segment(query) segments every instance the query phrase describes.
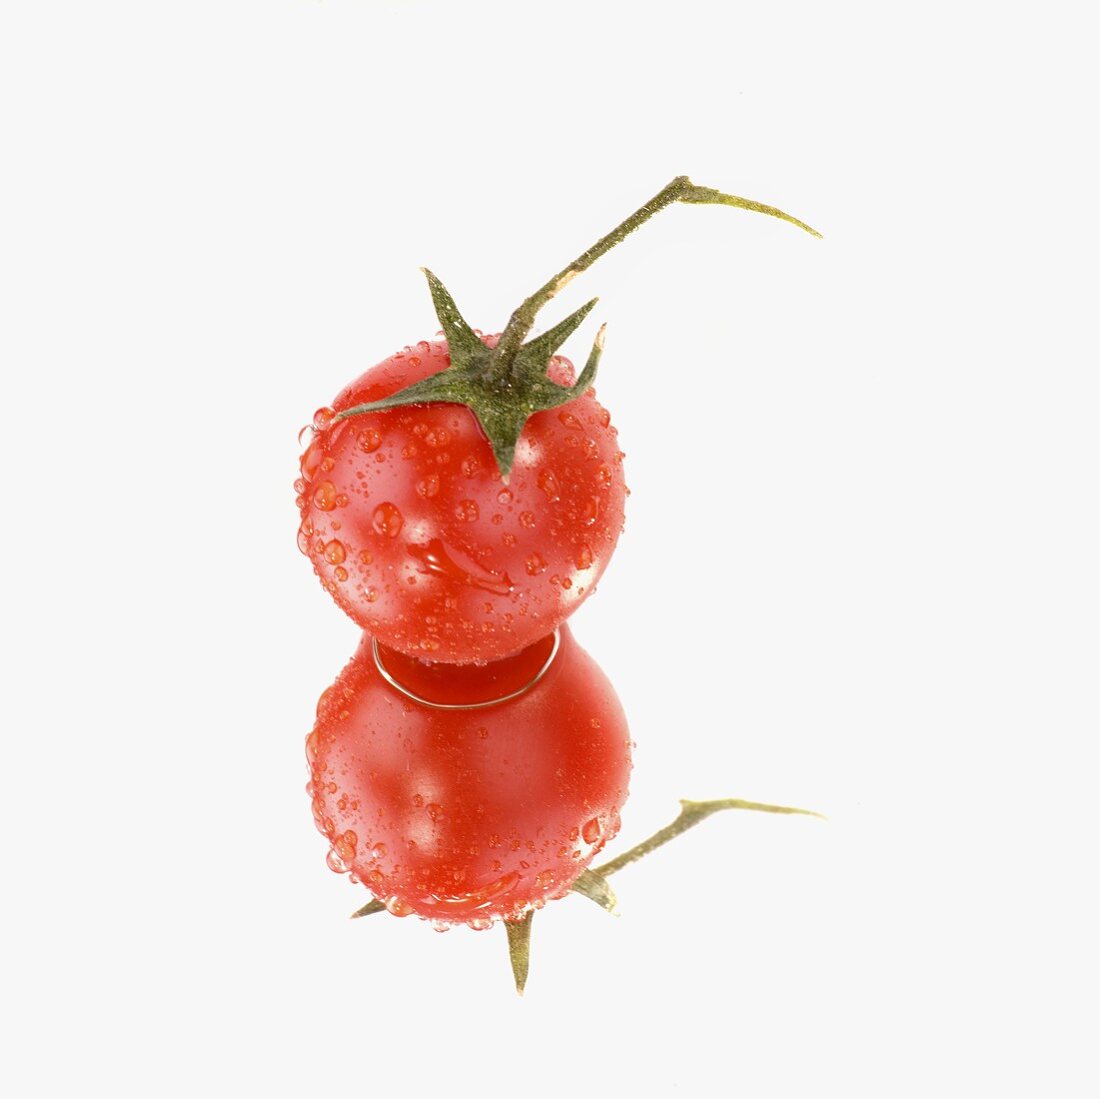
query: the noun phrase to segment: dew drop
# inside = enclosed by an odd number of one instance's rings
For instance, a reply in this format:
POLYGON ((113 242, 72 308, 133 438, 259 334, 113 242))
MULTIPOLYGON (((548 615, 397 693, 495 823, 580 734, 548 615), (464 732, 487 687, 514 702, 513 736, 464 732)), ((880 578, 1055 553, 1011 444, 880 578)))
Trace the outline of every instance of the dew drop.
POLYGON ((578 549, 575 556, 575 564, 578 570, 584 570, 590 568, 593 563, 593 555, 590 547, 586 544, 582 544, 578 549))
POLYGON ((544 469, 539 473, 538 480, 538 485, 545 495, 548 501, 552 503, 560 500, 560 488, 555 474, 550 469, 544 469))
POLYGON ((331 870, 336 873, 347 873, 349 868, 345 864, 337 852, 336 848, 331 848, 326 857, 326 863, 331 870))
POLYGON ((400 917, 405 917, 413 913, 413 909, 407 902, 396 896, 391 896, 385 900, 384 904, 386 908, 392 915, 400 917))
POLYGON ((340 582, 346 582, 349 576, 348 570, 341 566, 337 566, 334 570, 333 574, 336 580, 340 582))
POLYGON ((456 518, 466 522, 473 522, 477 520, 480 514, 478 506, 475 501, 467 499, 460 502, 456 508, 455 512, 456 518))
POLYGON ((389 502, 383 502, 377 506, 373 514, 372 522, 373 528, 377 533, 390 537, 396 537, 401 531, 404 520, 400 510, 393 504, 389 502))
POLYGON ((326 544, 324 551, 325 559, 330 563, 336 565, 342 563, 346 557, 346 551, 344 545, 338 540, 334 539, 326 544))
POLYGON ((357 444, 363 452, 368 453, 375 451, 381 445, 382 439, 382 435, 375 429, 369 428, 359 432, 357 439, 357 444))
POLYGON ((440 480, 439 475, 435 473, 431 473, 417 482, 416 487, 418 494, 425 498, 432 498, 438 494, 440 487, 440 480))
POLYGON ((336 491, 334 486, 331 482, 326 480, 319 484, 313 495, 313 502, 318 509, 324 511, 329 511, 334 510, 336 503, 336 491))
POLYGON ((313 427, 319 431, 325 428, 332 420, 335 415, 334 409, 326 406, 318 409, 314 414, 313 419, 313 427))
POLYGON ((529 511, 524 511, 520 513, 519 518, 521 523, 524 527, 531 528, 535 525, 535 517, 533 513, 529 511))
POLYGON ((297 536, 297 544, 299 549, 303 554, 308 556, 310 551, 310 539, 313 533, 312 524, 308 518, 300 524, 297 536))
POLYGON ((466 921, 468 927, 474 930, 479 931, 488 930, 492 925, 492 919, 481 917, 476 917, 466 921))
POLYGON ((587 844, 594 845, 601 839, 603 833, 602 824, 599 818, 592 818, 586 822, 582 827, 581 833, 582 837, 587 844))
POLYGON ((536 552, 528 556, 525 562, 525 569, 528 574, 532 576, 537 575, 544 571, 547 567, 546 561, 536 552))

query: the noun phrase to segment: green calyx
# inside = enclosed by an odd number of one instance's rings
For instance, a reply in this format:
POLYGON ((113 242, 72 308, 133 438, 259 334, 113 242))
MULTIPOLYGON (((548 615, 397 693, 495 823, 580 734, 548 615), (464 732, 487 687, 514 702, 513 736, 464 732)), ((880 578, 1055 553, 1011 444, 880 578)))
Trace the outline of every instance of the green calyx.
POLYGON ((440 402, 467 405, 475 415, 490 443, 504 482, 508 482, 517 444, 527 419, 536 412, 557 407, 583 395, 593 384, 603 346, 604 326, 599 329, 584 369, 573 385, 564 387, 546 376, 551 358, 588 315, 598 299, 591 300, 547 332, 526 342, 539 310, 569 282, 661 209, 675 202, 727 205, 773 216, 792 223, 815 236, 821 235, 807 225, 774 207, 692 184, 688 177, 679 177, 535 292, 515 310, 494 348, 489 348, 463 318, 449 292, 430 271, 425 270, 437 316, 449 346, 451 365, 445 370, 413 384, 386 398, 354 406, 337 414, 337 420, 372 411, 440 402))

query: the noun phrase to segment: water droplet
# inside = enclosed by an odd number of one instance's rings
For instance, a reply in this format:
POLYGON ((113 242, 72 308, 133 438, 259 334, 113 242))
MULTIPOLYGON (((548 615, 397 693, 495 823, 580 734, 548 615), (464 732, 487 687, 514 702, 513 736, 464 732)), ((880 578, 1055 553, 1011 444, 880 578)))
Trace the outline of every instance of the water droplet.
POLYGON ((313 495, 313 502, 318 509, 324 511, 329 511, 334 510, 336 503, 336 491, 334 485, 329 481, 324 481, 318 486, 313 495))
POLYGON ((445 427, 437 427, 428 431, 424 437, 424 441, 429 447, 438 448, 446 446, 450 441, 450 434, 445 427))
POLYGON ((387 849, 384 843, 378 842, 372 846, 370 853, 373 858, 379 859, 385 857, 387 849))
POLYGON ((313 420, 313 427, 319 431, 324 429, 331 421, 335 415, 334 409, 326 406, 319 409, 314 413, 313 420))
POLYGON ((480 514, 478 506, 476 502, 472 500, 462 500, 457 506, 455 512, 456 518, 466 522, 473 522, 477 520, 480 514))
POLYGON ((386 899, 384 903, 386 908, 392 915, 400 917, 405 917, 411 914, 414 910, 407 902, 396 896, 391 896, 386 899))
POLYGON ((568 411, 563 410, 558 413, 558 420, 568 429, 579 429, 581 425, 576 416, 572 413, 568 411))
POLYGON ((549 869, 540 872, 535 879, 535 883, 538 888, 546 888, 552 885, 555 880, 555 872, 549 869))
POLYGON ((408 553, 420 563, 421 572, 446 578, 496 594, 508 594, 514 586, 507 574, 489 572, 472 560, 438 539, 433 539, 425 546, 409 545, 408 553))
POLYGON ((429 803, 426 808, 428 815, 433 822, 439 821, 444 814, 442 807, 435 803, 429 803))
POLYGON ((480 461, 476 455, 468 455, 463 460, 461 464, 461 470, 464 476, 471 478, 475 476, 479 471, 481 467, 480 461))
POLYGON ((312 425, 305 425, 300 431, 298 435, 298 441, 300 446, 306 446, 308 441, 312 440, 315 433, 312 425))
POLYGON ((310 539, 313 533, 313 529, 311 521, 307 518, 300 525, 297 536, 297 544, 299 549, 303 554, 308 556, 310 551, 310 539))
POLYGON ((560 500, 560 487, 554 473, 548 469, 544 469, 539 473, 538 480, 538 485, 545 495, 548 501, 552 503, 560 500))
POLYGON ((373 514, 372 524, 375 531, 388 537, 396 537, 402 528, 404 520, 402 514, 396 506, 389 502, 383 502, 377 506, 373 514))
POLYGON ((582 518, 586 525, 593 525, 596 521, 599 515, 600 507, 600 500, 596 497, 590 497, 582 512, 582 518))
POLYGON ((356 853, 357 837, 355 831, 347 830, 337 839, 334 846, 337 856, 345 863, 350 863, 354 858, 356 853))
POLYGON ((547 567, 547 562, 536 552, 528 556, 525 562, 525 569, 528 574, 533 576, 542 573, 547 567))
POLYGON ((603 834, 602 821, 598 818, 592 818, 586 822, 582 827, 581 833, 582 837, 587 844, 593 845, 599 842, 603 834))
POLYGON ((378 449, 382 441, 382 435, 375 429, 370 428, 360 431, 357 437, 357 444, 362 451, 366 453, 372 452, 378 449))
POLYGON ((593 556, 591 548, 586 544, 582 544, 577 550, 575 556, 575 564, 578 570, 584 570, 590 568, 593 563, 593 556))
POLYGON ((520 513, 519 518, 522 525, 528 528, 532 528, 535 524, 535 517, 533 513, 529 511, 524 511, 520 513))
POLYGON ((423 356, 431 352, 431 345, 426 341, 423 340, 418 342, 416 346, 423 356))
POLYGON ((338 873, 348 873, 348 868, 340 857, 335 848, 331 848, 326 857, 326 863, 331 871, 338 873))
POLYGON ((512 502, 513 498, 512 492, 509 489, 505 488, 498 493, 497 498, 498 502, 503 505, 506 505, 512 502))
POLYGON ((605 428, 609 427, 611 420, 610 412, 606 409, 601 409, 599 419, 600 425, 605 428))
POLYGON ((610 486, 613 479, 613 475, 609 466, 605 463, 601 463, 594 475, 594 479, 600 488, 606 488, 610 486))
POLYGON ((311 764, 316 761, 319 748, 319 739, 318 732, 315 728, 307 737, 305 742, 307 759, 311 764))
POLYGON ((333 574, 336 580, 340 582, 346 582, 349 576, 348 570, 341 566, 337 566, 334 570, 333 574))
POLYGON ((476 734, 480 739, 487 739, 489 735, 489 729, 483 726, 477 729, 476 734))
POLYGON ((321 461, 320 468, 321 472, 331 472, 335 467, 335 461, 330 457, 326 457, 321 461))
POLYGON ((344 545, 338 540, 334 539, 326 544, 324 551, 325 559, 330 563, 335 565, 343 562, 346 557, 346 551, 344 545))
POLYGON ((468 927, 476 931, 488 930, 492 925, 492 919, 481 917, 476 917, 466 921, 468 927))

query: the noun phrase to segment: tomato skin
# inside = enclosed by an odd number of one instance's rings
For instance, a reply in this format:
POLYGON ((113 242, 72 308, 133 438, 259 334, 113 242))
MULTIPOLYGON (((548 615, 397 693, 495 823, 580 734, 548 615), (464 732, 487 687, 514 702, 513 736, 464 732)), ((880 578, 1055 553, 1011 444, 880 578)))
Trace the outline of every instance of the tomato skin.
MULTIPOLYGON (((503 482, 490 447, 472 411, 464 406, 439 404, 366 413, 333 423, 329 410, 318 413, 318 431, 301 460, 299 548, 309 556, 325 588, 352 619, 387 646, 423 659, 454 663, 483 663, 513 654, 553 631, 592 591, 610 559, 622 527, 626 492, 620 449, 609 416, 590 392, 564 406, 534 414, 523 429, 508 485, 503 482)), ((379 364, 342 391, 332 405, 335 412, 384 397, 450 365, 446 342, 424 342, 379 364)), ((564 385, 574 380, 570 363, 555 357, 548 374, 564 385)))
MULTIPOLYGON (((479 928, 496 918, 514 918, 563 894, 617 829, 629 779, 631 746, 625 717, 614 691, 600 669, 562 626, 559 651, 543 677, 521 696, 492 706, 446 710, 413 702, 384 680, 375 665, 369 636, 319 704, 317 724, 307 740, 314 818, 331 845, 329 866, 362 882, 397 915, 417 914, 442 928, 462 922, 479 928)), ((516 659, 535 671, 542 666, 548 647, 539 643, 516 659)), ((447 697, 446 685, 432 699, 447 697)))

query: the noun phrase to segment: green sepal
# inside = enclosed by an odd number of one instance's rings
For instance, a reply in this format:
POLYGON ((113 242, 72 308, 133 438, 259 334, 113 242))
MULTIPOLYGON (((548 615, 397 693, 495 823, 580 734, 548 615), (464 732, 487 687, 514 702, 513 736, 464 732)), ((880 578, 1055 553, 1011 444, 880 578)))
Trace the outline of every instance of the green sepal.
POLYGON ((387 397, 343 410, 334 418, 338 420, 368 412, 433 403, 453 403, 467 406, 475 415, 490 444, 504 482, 508 482, 519 437, 528 418, 537 412, 557 407, 582 396, 595 380, 603 344, 603 327, 599 332, 585 366, 575 384, 565 387, 551 380, 546 373, 553 354, 583 321, 596 303, 595 298, 544 334, 523 345, 503 376, 493 352, 463 319, 449 292, 431 272, 424 268, 438 319, 448 342, 451 364, 447 369, 423 379, 387 397))
POLYGON ((522 996, 528 976, 530 960, 530 938, 534 912, 529 910, 520 920, 504 920, 507 935, 510 961, 517 993, 522 996))
POLYGON ((354 919, 378 913, 385 910, 384 903, 376 899, 372 899, 371 901, 351 914, 350 918, 354 919))

